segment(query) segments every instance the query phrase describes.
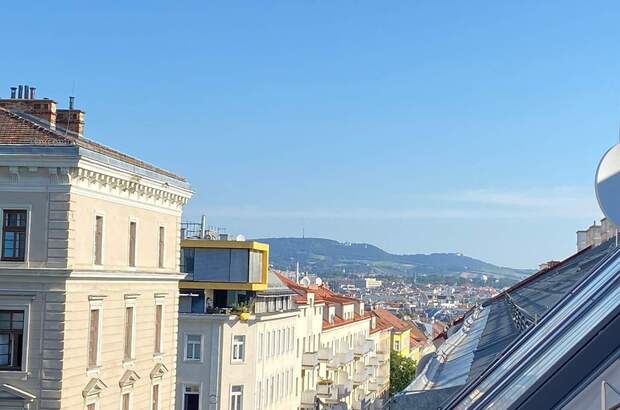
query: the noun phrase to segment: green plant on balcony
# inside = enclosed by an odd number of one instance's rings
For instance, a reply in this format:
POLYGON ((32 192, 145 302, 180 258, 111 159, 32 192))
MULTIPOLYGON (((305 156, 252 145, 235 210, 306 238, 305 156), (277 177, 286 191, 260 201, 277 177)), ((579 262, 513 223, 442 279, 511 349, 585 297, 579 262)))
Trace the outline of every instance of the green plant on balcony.
POLYGON ((320 379, 317 384, 320 385, 332 385, 333 383, 333 381, 329 379, 320 379))

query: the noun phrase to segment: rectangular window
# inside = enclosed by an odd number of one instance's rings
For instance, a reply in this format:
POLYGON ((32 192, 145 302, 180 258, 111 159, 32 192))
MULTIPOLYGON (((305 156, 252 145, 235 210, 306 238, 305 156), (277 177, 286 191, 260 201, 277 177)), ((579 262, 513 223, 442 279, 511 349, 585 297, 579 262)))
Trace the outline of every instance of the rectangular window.
POLYGON ((102 265, 103 237, 103 216, 96 216, 95 227, 94 250, 94 261, 95 265, 102 265))
POLYGON ((163 310, 163 305, 159 304, 156 304, 155 315, 155 353, 158 354, 162 353, 162 332, 163 310))
POLYGON ((125 318, 125 333, 124 356, 125 361, 133 359, 133 350, 134 326, 134 307, 130 306, 131 307, 126 307, 125 318))
POLYGON ((235 361, 243 361, 244 359, 245 347, 245 336, 241 335, 238 335, 233 337, 233 343, 232 360, 235 361))
POLYGON ((0 370, 22 370, 23 337, 24 325, 24 310, 0 310, 0 370))
POLYGON ((2 252, 1 259, 4 261, 25 261, 26 238, 27 216, 27 210, 5 210, 3 214, 2 235, 2 252))
POLYGON ((279 355, 281 352, 281 330, 279 329, 277 330, 276 345, 276 355, 279 355))
POLYGON ((262 409, 262 397, 263 399, 262 390, 262 381, 258 381, 257 383, 256 396, 257 400, 256 401, 256 409, 258 410, 262 409))
POLYGON ((159 410, 159 385, 157 384, 152 386, 151 403, 151 410, 159 410))
POLYGON ((123 394, 122 395, 122 410, 130 410, 130 393, 125 393, 123 394))
POLYGON ((202 339, 201 335, 187 335, 186 344, 186 357, 185 355, 186 360, 201 360, 201 345, 202 339))
POLYGON ((136 230, 137 226, 136 222, 131 221, 129 228, 129 267, 136 267, 136 230))
POLYGON ((100 319, 100 309, 95 309, 91 308, 90 312, 89 325, 89 335, 88 344, 89 348, 88 353, 88 364, 89 368, 97 367, 98 363, 99 341, 100 319))
POLYGON ((159 269, 164 267, 164 263, 165 241, 165 228, 160 226, 159 229, 158 253, 158 265, 159 269))
POLYGON ((199 410, 200 404, 200 385, 184 385, 183 408, 183 410, 199 410))
POLYGON ((231 395, 230 410, 242 410, 243 408, 243 386, 236 385, 231 387, 231 395))
POLYGON ((96 404, 94 403, 90 403, 86 406, 86 410, 96 410, 96 404))
POLYGON ((258 336, 258 342, 257 351, 258 359, 261 360, 262 360, 263 356, 263 333, 259 333, 258 336))

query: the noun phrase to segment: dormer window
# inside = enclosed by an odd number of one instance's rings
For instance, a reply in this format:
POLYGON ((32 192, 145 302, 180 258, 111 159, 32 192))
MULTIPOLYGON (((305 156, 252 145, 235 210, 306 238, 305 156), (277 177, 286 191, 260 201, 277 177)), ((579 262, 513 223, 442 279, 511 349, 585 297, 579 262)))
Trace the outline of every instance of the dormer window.
POLYGON ((3 210, 2 237, 2 253, 1 257, 2 261, 16 261, 21 262, 25 261, 27 216, 27 210, 3 210))

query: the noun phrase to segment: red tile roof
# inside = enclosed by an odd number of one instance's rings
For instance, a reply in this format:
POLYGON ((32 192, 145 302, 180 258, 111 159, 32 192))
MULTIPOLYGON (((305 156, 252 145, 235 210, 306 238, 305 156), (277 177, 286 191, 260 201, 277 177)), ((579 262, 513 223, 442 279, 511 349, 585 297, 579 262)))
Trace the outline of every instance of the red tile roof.
POLYGON ((4 108, 0 107, 0 145, 34 145, 57 146, 77 146, 103 154, 128 163, 141 168, 158 173, 177 180, 185 181, 185 179, 171 172, 157 167, 86 138, 70 133, 64 133, 44 126, 26 117, 8 110, 4 108))
POLYGON ((411 323, 405 321, 399 318, 387 310, 382 308, 378 308, 371 311, 377 318, 376 320, 379 325, 379 323, 391 326, 398 332, 402 332, 415 327, 415 325, 411 323))

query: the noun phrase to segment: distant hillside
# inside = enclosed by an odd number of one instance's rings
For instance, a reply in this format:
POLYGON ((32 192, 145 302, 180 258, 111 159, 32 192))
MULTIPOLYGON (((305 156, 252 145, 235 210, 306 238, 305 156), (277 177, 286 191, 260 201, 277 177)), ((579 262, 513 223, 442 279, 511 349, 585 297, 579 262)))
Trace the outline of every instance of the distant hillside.
POLYGON ((451 276, 467 273, 517 280, 533 272, 532 271, 500 267, 480 260, 454 253, 444 253, 399 255, 391 254, 375 246, 368 244, 342 243, 334 240, 315 238, 265 238, 256 240, 270 244, 270 261, 273 266, 279 269, 293 269, 298 261, 303 270, 322 274, 348 272, 371 272, 379 274, 411 274, 415 273, 436 274, 451 276))

